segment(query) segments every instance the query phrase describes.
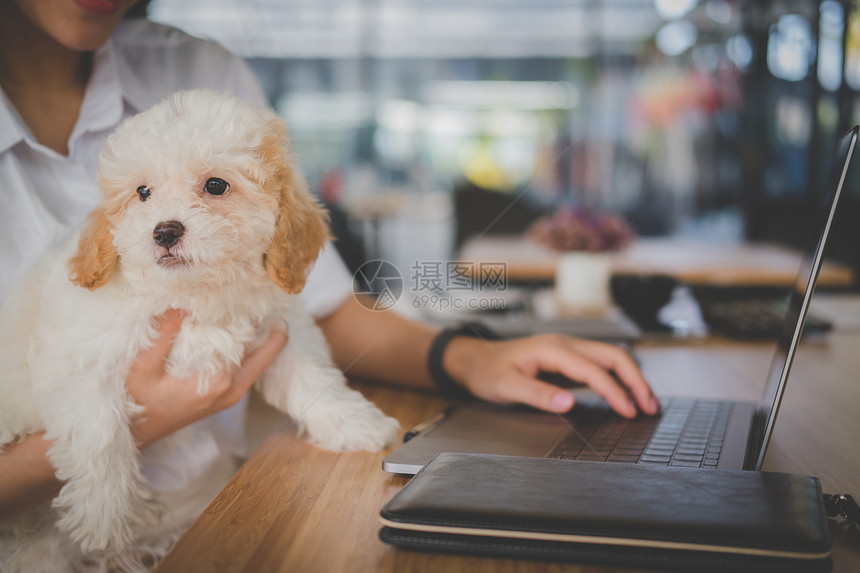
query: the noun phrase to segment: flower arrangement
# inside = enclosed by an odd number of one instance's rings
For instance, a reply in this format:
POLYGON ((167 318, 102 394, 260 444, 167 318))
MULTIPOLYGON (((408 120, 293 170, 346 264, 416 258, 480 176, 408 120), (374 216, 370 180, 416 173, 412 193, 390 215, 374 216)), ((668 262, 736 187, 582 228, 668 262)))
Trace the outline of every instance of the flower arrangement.
POLYGON ((601 213, 585 207, 562 206, 549 215, 537 220, 527 231, 527 236, 539 243, 558 251, 583 251, 594 252, 617 251, 629 245, 635 237, 632 229, 621 217, 610 213, 601 213))

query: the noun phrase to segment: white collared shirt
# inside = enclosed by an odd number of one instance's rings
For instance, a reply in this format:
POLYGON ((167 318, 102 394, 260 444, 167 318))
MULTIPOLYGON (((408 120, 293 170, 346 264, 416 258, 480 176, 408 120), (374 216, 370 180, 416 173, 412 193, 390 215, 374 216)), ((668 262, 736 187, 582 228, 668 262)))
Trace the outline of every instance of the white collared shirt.
MULTIPOLYGON (((12 286, 50 248, 71 234, 101 199, 94 180, 103 139, 124 119, 148 108, 174 92, 182 89, 207 88, 230 92, 256 106, 268 105, 256 78, 246 63, 216 44, 197 39, 175 29, 145 20, 122 21, 110 40, 95 53, 92 72, 77 122, 68 142, 69 156, 64 156, 37 142, 6 96, 0 90, 0 302, 12 286)), ((175 491, 203 472, 221 451, 242 454, 245 401, 193 426, 194 439, 173 449, 157 444, 142 453, 145 475, 157 489, 175 491)), ((310 275, 302 295, 310 312, 318 317, 327 315, 341 304, 351 293, 352 278, 331 244, 322 253, 310 275)))

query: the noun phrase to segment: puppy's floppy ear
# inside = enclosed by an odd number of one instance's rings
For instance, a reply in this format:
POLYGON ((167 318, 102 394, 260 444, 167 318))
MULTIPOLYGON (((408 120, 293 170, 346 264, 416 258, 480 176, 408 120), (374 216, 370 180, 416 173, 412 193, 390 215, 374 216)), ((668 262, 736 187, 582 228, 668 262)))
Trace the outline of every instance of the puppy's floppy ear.
POLYGON ((285 129, 282 120, 272 120, 272 133, 264 139, 261 151, 265 162, 273 168, 273 175, 268 178, 265 185, 276 196, 278 203, 278 216, 274 236, 264 260, 268 275, 283 290, 295 294, 303 289, 310 267, 329 238, 328 216, 323 207, 316 202, 307 189, 304 180, 289 160, 286 145, 285 129))
POLYGON ((77 251, 69 260, 69 278, 72 283, 90 290, 94 290, 104 285, 109 280, 118 260, 118 255, 113 245, 113 237, 104 208, 100 207, 89 214, 86 224, 80 234, 77 251))

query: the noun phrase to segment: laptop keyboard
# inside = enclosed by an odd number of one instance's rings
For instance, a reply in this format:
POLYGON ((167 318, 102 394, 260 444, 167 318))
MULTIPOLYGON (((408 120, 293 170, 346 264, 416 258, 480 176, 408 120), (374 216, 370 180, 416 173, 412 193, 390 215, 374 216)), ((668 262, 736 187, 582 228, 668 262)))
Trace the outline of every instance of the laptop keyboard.
POLYGON ((577 414, 575 425, 577 432, 572 432, 558 444, 547 456, 552 458, 665 465, 688 467, 716 468, 731 412, 732 403, 679 399, 670 399, 663 404, 660 416, 652 417, 641 416, 630 420, 615 416, 608 418, 604 415, 577 414))

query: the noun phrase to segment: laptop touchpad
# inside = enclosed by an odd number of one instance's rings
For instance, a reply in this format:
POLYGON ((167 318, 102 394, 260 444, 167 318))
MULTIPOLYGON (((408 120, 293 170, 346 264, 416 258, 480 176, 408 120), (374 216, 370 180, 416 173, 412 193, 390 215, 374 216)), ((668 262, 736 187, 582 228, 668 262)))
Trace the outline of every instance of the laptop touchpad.
POLYGON ((542 446, 552 444, 563 430, 567 430, 567 424, 559 415, 545 414, 520 408, 511 408, 481 404, 460 407, 453 411, 450 418, 427 433, 426 436, 435 440, 444 440, 449 443, 464 441, 474 444, 481 443, 488 445, 495 443, 507 451, 517 451, 524 447, 529 454, 539 451, 542 446))

